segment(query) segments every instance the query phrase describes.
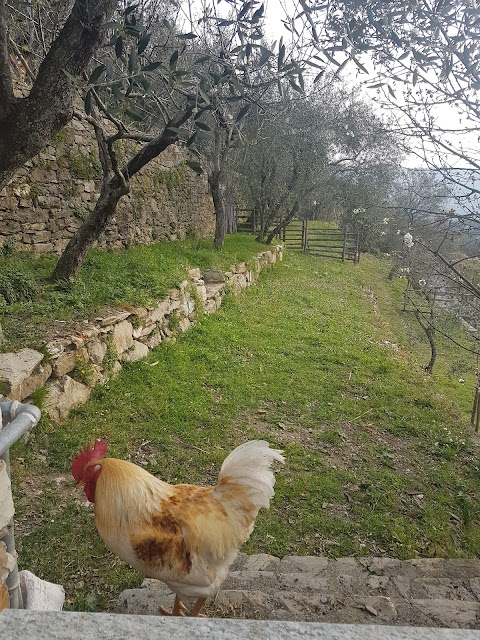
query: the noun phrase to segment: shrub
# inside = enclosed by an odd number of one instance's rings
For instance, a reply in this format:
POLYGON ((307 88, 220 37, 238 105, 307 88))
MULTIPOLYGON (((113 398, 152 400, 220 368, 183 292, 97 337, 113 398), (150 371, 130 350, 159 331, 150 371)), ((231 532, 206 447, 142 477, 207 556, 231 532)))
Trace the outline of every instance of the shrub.
POLYGON ((0 295, 5 301, 6 305, 22 302, 27 302, 33 299, 35 291, 35 282, 33 278, 30 274, 25 273, 16 267, 8 265, 0 266, 0 295))

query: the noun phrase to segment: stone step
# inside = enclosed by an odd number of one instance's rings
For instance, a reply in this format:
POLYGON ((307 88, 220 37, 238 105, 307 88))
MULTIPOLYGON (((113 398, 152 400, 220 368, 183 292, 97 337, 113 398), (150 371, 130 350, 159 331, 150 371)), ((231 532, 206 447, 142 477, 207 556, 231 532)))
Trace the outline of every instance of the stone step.
MULTIPOLYGON (((381 624, 470 628, 480 628, 480 560, 419 559, 404 561, 386 558, 347 558, 331 559, 307 556, 288 556, 281 559, 265 554, 250 556, 240 554, 214 601, 208 604, 206 611, 209 616, 299 621, 319 621, 332 623, 381 624)), ((131 589, 121 593, 116 610, 121 613, 157 614, 160 606, 171 608, 174 596, 164 584, 147 578, 140 589, 131 589)))
POLYGON ((232 639, 253 640, 271 638, 277 640, 470 640, 480 640, 480 632, 469 630, 430 629, 426 628, 417 629, 410 627, 379 627, 371 625, 347 625, 247 620, 172 618, 161 618, 150 616, 120 616, 109 613, 24 611, 20 610, 6 610, 0 613, 0 637, 10 640, 47 640, 63 638, 89 640, 104 640, 111 637, 120 640, 144 640, 151 637, 157 640, 219 640, 232 639))

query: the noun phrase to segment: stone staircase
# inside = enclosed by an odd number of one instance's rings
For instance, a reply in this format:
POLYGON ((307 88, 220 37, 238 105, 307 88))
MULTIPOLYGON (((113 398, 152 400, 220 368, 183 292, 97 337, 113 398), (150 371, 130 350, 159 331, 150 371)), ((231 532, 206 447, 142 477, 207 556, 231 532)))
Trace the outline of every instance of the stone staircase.
MULTIPOLYGON (((415 559, 404 561, 381 557, 328 559, 323 557, 288 556, 281 559, 265 554, 249 556, 240 553, 216 598, 207 606, 205 613, 213 617, 336 623, 463 628, 480 629, 480 560, 415 559)), ((115 610, 120 613, 157 615, 160 606, 171 608, 173 596, 167 587, 159 581, 146 579, 140 589, 125 590, 120 596, 115 610)))

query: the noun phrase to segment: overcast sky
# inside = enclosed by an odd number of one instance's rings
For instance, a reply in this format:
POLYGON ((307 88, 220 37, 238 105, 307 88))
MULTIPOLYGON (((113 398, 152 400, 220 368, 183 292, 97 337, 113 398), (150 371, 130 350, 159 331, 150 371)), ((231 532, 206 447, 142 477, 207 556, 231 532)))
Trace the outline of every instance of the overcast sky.
MULTIPOLYGON (((277 40, 282 36, 288 38, 289 33, 281 22, 285 15, 283 7, 292 8, 298 4, 292 0, 265 0, 266 13, 265 29, 267 36, 277 40)), ((443 126, 450 129, 461 126, 458 113, 454 108, 443 106, 437 108, 435 114, 439 126, 443 126)), ((341 77, 344 82, 359 84, 360 81, 369 80, 363 73, 359 78, 357 75, 357 69, 353 66, 347 66, 341 77)), ((423 167, 425 166, 416 155, 412 154, 407 156, 402 164, 407 167, 423 167)), ((376 95, 375 91, 364 90, 363 93, 366 99, 376 108, 376 95)), ((464 146, 468 150, 468 145, 474 142, 477 143, 477 140, 473 141, 472 136, 459 138, 464 146)), ((458 166, 465 167, 466 163, 462 162, 458 163, 452 158, 452 163, 458 166)))

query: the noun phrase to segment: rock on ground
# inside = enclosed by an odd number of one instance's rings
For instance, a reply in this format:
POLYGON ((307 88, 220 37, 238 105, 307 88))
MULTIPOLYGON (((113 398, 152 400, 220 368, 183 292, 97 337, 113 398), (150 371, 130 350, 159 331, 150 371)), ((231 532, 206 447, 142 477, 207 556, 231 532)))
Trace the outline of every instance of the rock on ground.
POLYGON ((41 611, 61 611, 63 607, 65 599, 65 592, 62 586, 42 580, 29 571, 22 571, 19 573, 20 587, 22 596, 23 608, 25 609, 41 611))

